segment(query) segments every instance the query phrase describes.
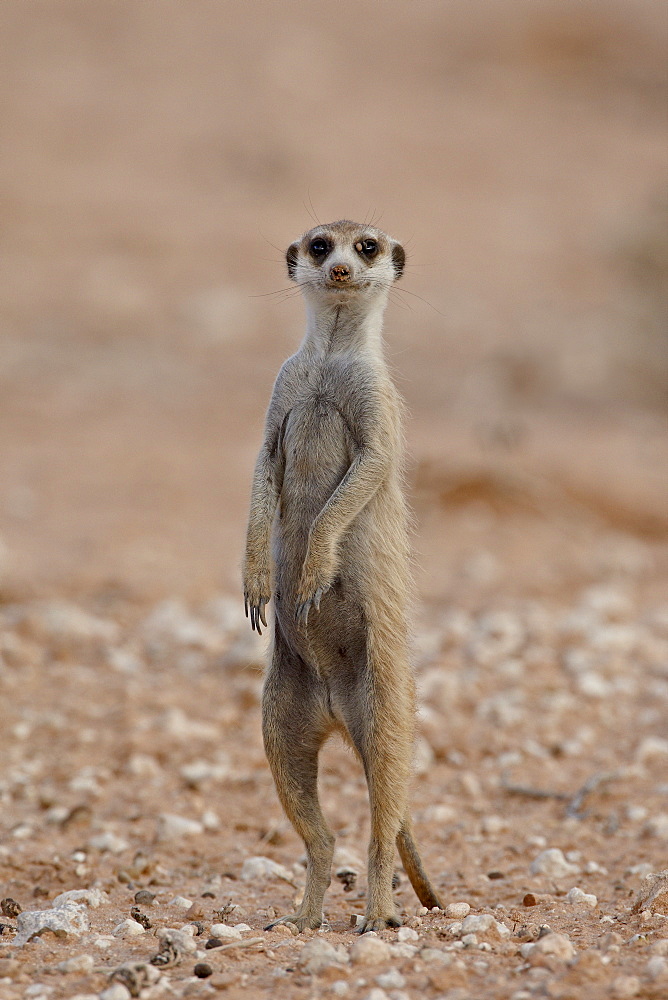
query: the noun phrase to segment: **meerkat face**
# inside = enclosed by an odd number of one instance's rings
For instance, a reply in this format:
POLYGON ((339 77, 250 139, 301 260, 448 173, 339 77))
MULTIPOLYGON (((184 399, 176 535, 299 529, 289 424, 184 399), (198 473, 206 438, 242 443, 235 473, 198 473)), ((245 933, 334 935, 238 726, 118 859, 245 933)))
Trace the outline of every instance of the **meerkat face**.
POLYGON ((401 245, 379 229, 345 220, 315 227, 288 248, 286 258, 290 278, 300 285, 307 296, 325 296, 336 302, 361 296, 365 298, 387 292, 390 286, 401 277, 405 263, 405 253, 401 245))

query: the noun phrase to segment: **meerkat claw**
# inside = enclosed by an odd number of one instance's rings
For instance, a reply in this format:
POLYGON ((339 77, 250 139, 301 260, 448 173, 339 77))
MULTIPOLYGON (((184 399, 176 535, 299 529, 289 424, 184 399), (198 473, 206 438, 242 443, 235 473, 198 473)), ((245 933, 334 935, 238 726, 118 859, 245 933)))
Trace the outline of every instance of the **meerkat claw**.
POLYGON ((264 612, 267 604, 267 600, 261 599, 258 611, 259 618, 265 628, 268 627, 264 612))

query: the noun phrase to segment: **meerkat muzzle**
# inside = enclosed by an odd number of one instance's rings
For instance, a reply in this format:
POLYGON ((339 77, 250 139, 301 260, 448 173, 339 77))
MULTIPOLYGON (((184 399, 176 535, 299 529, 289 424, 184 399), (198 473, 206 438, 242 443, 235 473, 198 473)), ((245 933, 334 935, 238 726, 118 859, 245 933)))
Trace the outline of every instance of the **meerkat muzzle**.
POLYGON ((333 266, 330 270, 330 279, 337 282, 347 282, 350 278, 350 268, 346 265, 341 264, 333 266))

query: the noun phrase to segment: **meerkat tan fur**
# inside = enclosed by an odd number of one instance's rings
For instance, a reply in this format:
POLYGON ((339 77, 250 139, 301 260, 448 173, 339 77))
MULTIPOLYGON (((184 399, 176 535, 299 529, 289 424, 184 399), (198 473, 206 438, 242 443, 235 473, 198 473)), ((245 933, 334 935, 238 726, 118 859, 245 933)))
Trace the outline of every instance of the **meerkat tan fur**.
POLYGON ((285 362, 275 383, 253 481, 244 572, 246 610, 259 633, 272 592, 275 606, 272 656, 263 691, 263 732, 265 748, 283 808, 307 847, 307 873, 304 897, 297 913, 282 918, 301 929, 321 926, 324 893, 330 882, 334 837, 320 809, 317 792, 318 753, 327 736, 338 730, 359 755, 367 778, 371 813, 366 916, 361 931, 399 925, 392 894, 395 843, 418 898, 427 907, 441 906, 416 849, 408 808, 408 790, 413 756, 415 696, 408 649, 407 607, 411 590, 406 509, 402 489, 402 405, 384 360, 381 338, 382 319, 390 288, 402 273, 406 256, 401 245, 375 227, 342 221, 314 228, 287 249, 288 274, 301 287, 307 310, 307 330, 299 351, 285 362))

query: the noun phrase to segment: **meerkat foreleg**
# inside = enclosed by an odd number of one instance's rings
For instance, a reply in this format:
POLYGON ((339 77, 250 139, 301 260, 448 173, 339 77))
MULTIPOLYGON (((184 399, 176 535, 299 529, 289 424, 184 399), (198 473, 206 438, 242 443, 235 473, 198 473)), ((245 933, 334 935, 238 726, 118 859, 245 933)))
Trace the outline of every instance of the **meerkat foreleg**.
POLYGON ((261 634, 260 621, 266 628, 265 608, 271 597, 271 571, 270 540, 272 524, 280 493, 282 476, 282 467, 275 437, 264 444, 257 461, 253 479, 244 566, 244 601, 246 616, 250 617, 251 627, 261 634))
POLYGON ((331 881, 331 870, 335 838, 321 811, 317 790, 318 754, 322 744, 332 728, 331 719, 324 709, 319 685, 312 678, 305 678, 305 666, 287 647, 277 631, 271 667, 265 683, 262 703, 264 744, 279 797, 285 812, 305 844, 307 855, 306 883, 302 902, 296 914, 283 917, 269 925, 268 929, 279 923, 293 923, 301 930, 321 926, 324 894, 331 881))
POLYGON ((357 455, 339 484, 314 520, 310 530, 307 549, 298 585, 296 616, 298 622, 306 624, 311 606, 319 607, 321 597, 330 587, 336 575, 339 542, 346 529, 374 495, 382 482, 386 471, 387 463, 382 453, 368 448, 357 455))

